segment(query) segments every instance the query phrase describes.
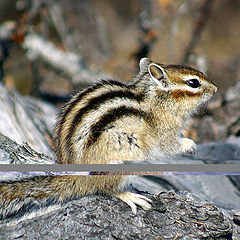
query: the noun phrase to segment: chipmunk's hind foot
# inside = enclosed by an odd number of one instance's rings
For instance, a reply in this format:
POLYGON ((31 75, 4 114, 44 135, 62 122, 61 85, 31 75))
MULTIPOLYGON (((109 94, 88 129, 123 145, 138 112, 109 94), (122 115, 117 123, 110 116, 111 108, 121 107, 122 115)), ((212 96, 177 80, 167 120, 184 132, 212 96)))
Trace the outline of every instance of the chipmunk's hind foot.
POLYGON ((137 213, 137 209, 136 205, 142 206, 141 207, 145 210, 149 210, 151 208, 151 204, 147 203, 153 201, 142 195, 134 193, 128 192, 123 192, 118 194, 117 194, 114 196, 120 199, 131 207, 132 212, 135 214, 137 213))

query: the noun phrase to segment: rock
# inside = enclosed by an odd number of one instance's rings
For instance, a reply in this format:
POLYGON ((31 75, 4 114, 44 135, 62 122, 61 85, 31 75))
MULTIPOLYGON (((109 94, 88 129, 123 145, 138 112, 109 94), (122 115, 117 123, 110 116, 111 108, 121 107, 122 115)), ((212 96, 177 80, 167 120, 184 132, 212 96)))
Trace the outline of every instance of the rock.
POLYGON ((75 200, 66 204, 59 209, 47 214, 23 221, 16 225, 4 225, 0 226, 0 234, 3 239, 24 239, 28 240, 47 239, 135 239, 200 239, 204 238, 209 239, 239 239, 239 233, 240 227, 234 221, 237 215, 225 212, 211 204, 198 198, 193 194, 183 191, 177 192, 161 192, 157 197, 150 196, 153 200, 153 207, 149 212, 139 208, 136 216, 126 204, 112 197, 94 195, 75 200))
POLYGON ((194 156, 195 159, 199 160, 203 160, 207 162, 208 163, 239 163, 240 161, 240 147, 234 144, 229 143, 211 142, 213 143, 198 144, 198 149, 195 155, 194 156))

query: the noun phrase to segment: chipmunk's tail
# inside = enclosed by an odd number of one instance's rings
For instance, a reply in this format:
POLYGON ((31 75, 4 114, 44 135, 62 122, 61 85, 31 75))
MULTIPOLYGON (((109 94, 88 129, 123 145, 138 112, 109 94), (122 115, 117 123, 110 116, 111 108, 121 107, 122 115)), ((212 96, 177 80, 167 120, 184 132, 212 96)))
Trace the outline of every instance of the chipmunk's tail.
POLYGON ((68 185, 75 184, 69 176, 40 176, 18 181, 9 182, 5 182, 0 184, 0 220, 5 220, 9 219, 13 217, 20 217, 29 212, 39 209, 43 207, 49 206, 55 203, 61 203, 71 198, 73 198, 76 193, 76 189, 68 185))

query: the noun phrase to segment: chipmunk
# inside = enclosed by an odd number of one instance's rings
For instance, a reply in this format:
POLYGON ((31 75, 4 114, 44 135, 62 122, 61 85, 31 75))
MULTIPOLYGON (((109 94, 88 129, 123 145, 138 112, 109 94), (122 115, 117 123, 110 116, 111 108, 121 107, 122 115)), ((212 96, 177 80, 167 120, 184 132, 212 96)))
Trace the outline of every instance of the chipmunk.
MULTIPOLYGON (((122 164, 126 161, 133 160, 143 161, 154 147, 158 147, 161 152, 167 155, 174 155, 184 153, 193 153, 197 146, 191 139, 183 138, 181 133, 187 119, 212 97, 218 88, 203 73, 190 67, 179 65, 167 65, 156 63, 144 57, 140 62, 140 70, 133 80, 126 84, 113 80, 104 80, 76 94, 65 106, 60 114, 55 132, 55 147, 59 164, 122 164)), ((145 209, 151 208, 151 200, 139 194, 128 192, 124 189, 128 185, 129 175, 113 175, 71 176, 73 175, 42 176, 17 182, 5 183, 0 186, 0 218, 5 219, 18 213, 21 209, 28 210, 34 206, 39 208, 46 205, 50 202, 61 203, 67 200, 91 194, 103 194, 117 197, 129 205, 136 215, 136 204, 145 209)))

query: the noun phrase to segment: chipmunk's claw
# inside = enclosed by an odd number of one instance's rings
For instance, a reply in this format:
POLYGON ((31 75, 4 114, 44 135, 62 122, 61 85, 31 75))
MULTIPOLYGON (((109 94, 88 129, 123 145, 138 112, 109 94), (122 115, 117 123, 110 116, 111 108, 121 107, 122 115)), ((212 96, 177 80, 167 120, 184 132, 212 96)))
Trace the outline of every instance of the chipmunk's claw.
POLYGON ((153 201, 142 195, 134 193, 128 192, 123 192, 118 194, 117 194, 114 196, 120 199, 124 202, 128 204, 131 208, 132 212, 135 214, 137 214, 137 209, 136 205, 142 206, 141 207, 145 210, 149 210, 151 208, 151 204, 147 203, 153 201))

